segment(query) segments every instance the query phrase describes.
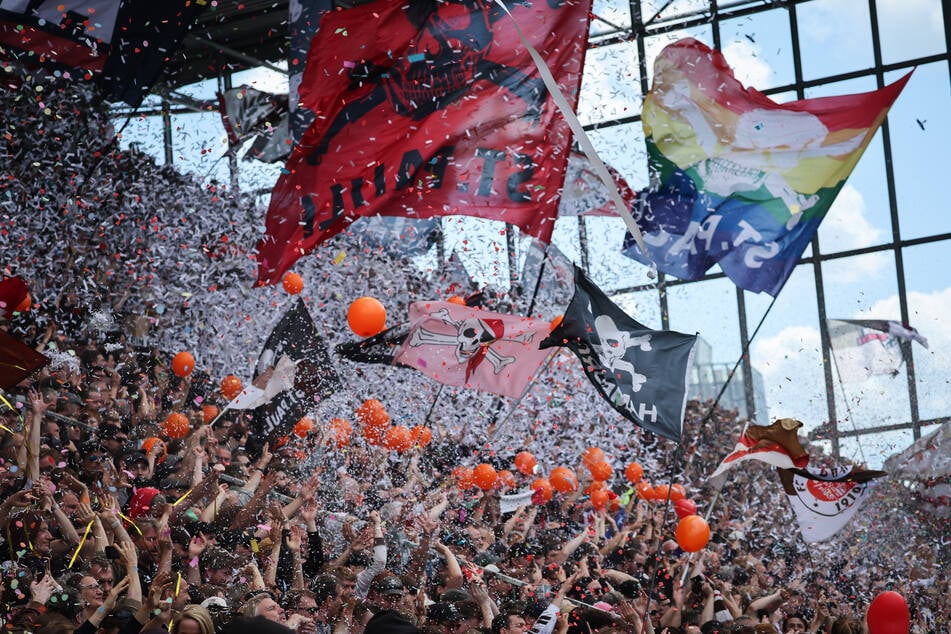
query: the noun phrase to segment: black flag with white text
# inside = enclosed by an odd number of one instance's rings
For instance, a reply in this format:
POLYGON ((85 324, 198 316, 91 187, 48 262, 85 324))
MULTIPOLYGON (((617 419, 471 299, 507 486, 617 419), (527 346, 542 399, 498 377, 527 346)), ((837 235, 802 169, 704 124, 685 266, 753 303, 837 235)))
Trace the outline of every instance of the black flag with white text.
POLYGON ((697 337, 676 332, 652 330, 634 320, 608 298, 579 268, 575 267, 575 292, 561 322, 540 345, 541 349, 557 346, 567 346, 578 356, 589 379, 600 393, 619 413, 647 430, 675 441, 680 442, 689 371, 692 365, 694 345, 697 337))

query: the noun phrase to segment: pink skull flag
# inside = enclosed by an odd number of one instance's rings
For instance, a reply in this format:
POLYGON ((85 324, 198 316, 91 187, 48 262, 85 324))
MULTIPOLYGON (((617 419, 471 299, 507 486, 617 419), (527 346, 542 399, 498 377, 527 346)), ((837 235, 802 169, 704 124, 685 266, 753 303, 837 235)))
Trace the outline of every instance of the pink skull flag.
POLYGON ((516 315, 495 313, 446 302, 415 302, 410 307, 411 331, 394 356, 394 363, 413 367, 439 382, 449 385, 470 387, 479 390, 516 398, 520 396, 549 352, 538 349, 538 344, 549 332, 549 323, 516 315))

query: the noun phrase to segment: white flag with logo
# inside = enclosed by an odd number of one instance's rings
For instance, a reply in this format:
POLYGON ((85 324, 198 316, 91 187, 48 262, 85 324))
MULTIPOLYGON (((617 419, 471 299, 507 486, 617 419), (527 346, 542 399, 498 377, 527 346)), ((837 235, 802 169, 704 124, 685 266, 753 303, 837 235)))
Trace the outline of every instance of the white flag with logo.
POLYGON ((830 539, 849 522, 869 494, 870 480, 886 475, 882 471, 856 470, 852 467, 836 467, 832 468, 778 469, 781 480, 797 519, 804 539, 808 544, 830 539))

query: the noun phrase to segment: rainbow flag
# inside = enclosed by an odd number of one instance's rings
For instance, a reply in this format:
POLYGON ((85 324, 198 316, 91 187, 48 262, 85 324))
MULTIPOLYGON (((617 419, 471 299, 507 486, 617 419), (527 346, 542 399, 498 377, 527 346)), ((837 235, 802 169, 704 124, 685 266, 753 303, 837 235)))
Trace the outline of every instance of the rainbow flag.
POLYGON ((802 100, 780 105, 753 88, 743 88, 720 53, 695 40, 687 38, 666 47, 655 61, 654 84, 644 103, 642 115, 654 187, 640 194, 634 211, 649 252, 643 254, 629 233, 624 243, 624 254, 642 262, 655 261, 658 269, 682 279, 697 279, 716 263, 739 287, 776 296, 891 106, 911 76, 911 72, 887 87, 868 93, 802 100))

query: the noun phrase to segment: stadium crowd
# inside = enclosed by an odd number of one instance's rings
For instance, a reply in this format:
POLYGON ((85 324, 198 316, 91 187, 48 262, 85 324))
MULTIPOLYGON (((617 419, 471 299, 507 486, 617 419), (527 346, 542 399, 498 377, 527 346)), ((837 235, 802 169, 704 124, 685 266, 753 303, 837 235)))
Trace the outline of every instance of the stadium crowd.
MULTIPOLYGON (((355 435, 342 445, 320 428, 255 451, 247 412, 229 410, 213 421, 220 394, 195 399, 191 378, 175 376, 162 352, 125 343, 122 335, 109 345, 66 340, 65 329, 52 326, 32 344, 46 346, 51 339, 75 351, 74 361, 48 366, 18 386, 3 412, 0 522, 3 526, 3 622, 10 632, 281 632, 288 628, 303 632, 591 632, 742 633, 862 632, 863 611, 876 592, 892 588, 910 599, 914 632, 947 631, 949 608, 948 566, 928 543, 904 540, 905 553, 880 550, 873 565, 849 567, 863 545, 855 539, 850 552, 811 554, 799 546, 784 517, 778 487, 765 486, 765 469, 734 469, 711 520, 714 537, 704 550, 688 556, 671 537, 675 521, 666 503, 640 499, 620 477, 612 480, 612 504, 594 509, 583 481, 576 491, 509 507, 504 496, 527 487, 530 478, 518 473, 512 490, 458 486, 453 467, 484 460, 511 469, 513 454, 479 455, 479 447, 437 422, 433 443, 399 455, 355 435), (184 412, 190 424, 180 439, 165 436, 161 423, 170 412, 184 412), (895 570, 902 557, 915 564, 911 575, 895 570)), ((741 425, 734 413, 692 401, 688 407, 686 445, 657 477, 682 482, 696 500, 710 500, 715 494, 702 479, 728 450, 741 425)), ((618 435, 606 452, 620 465, 633 454, 618 435)))

